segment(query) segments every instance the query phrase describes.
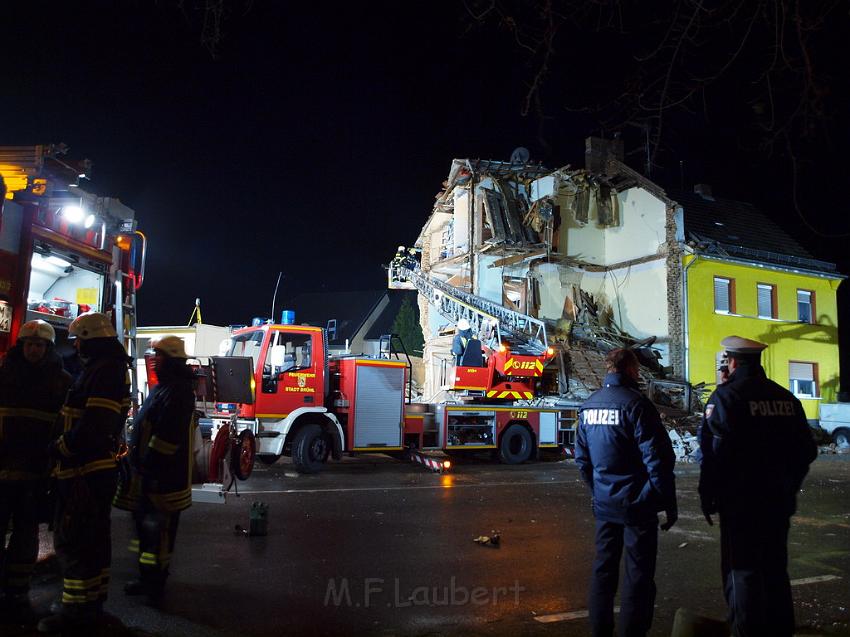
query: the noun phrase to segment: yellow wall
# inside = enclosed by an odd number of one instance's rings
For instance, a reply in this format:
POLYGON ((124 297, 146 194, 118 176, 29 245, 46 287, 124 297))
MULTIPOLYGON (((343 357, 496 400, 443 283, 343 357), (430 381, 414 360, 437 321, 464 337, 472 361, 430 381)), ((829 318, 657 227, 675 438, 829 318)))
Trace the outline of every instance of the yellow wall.
MULTIPOLYGON (((839 379, 839 367, 836 290, 841 281, 704 258, 689 255, 684 258, 687 275, 688 380, 694 384, 701 382, 716 383, 716 354, 721 350, 720 341, 728 335, 737 335, 766 343, 770 347, 762 354, 762 362, 769 377, 784 387, 789 388, 789 360, 818 363, 818 386, 820 399, 827 402, 836 401, 839 379), (714 276, 735 279, 735 315, 714 312, 714 276), (776 285, 778 320, 757 318, 757 282, 776 285), (815 324, 797 323, 797 288, 815 291, 815 324)), ((818 418, 819 399, 801 399, 809 419, 818 418)))

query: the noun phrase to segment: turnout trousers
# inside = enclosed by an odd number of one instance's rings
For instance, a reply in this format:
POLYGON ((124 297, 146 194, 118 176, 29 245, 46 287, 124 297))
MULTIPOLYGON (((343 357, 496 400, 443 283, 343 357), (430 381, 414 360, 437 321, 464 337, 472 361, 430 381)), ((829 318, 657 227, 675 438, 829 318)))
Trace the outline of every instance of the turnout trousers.
POLYGON ((133 512, 133 516, 137 532, 138 542, 140 580, 149 592, 156 594, 162 591, 169 572, 169 567, 174 548, 180 515, 180 511, 168 513, 159 511, 153 507, 147 498, 143 497, 140 509, 133 512))
POLYGON ((0 584, 4 593, 9 596, 25 595, 29 591, 31 575, 37 558, 39 545, 38 534, 38 482, 21 480, 12 482, 0 482, 0 559, 0 584), (7 547, 6 538, 11 523, 12 530, 7 547))
POLYGON ((624 579, 621 594, 619 630, 620 637, 644 637, 651 627, 656 590, 654 580, 658 540, 658 518, 644 524, 630 525, 596 520, 596 556, 593 566, 589 605, 589 615, 593 637, 611 637, 614 633, 614 601, 618 587, 620 560, 625 547, 624 579))
POLYGON ((54 539, 55 549, 63 575, 63 588, 62 597, 63 613, 82 615, 98 612, 107 597, 111 560, 111 505, 117 483, 117 470, 109 469, 58 480, 58 503, 54 539))
POLYGON ((795 624, 792 595, 787 567, 787 543, 789 528, 789 517, 780 516, 738 515, 720 512, 721 546, 721 567, 724 591, 729 613, 728 621, 736 637, 792 637, 795 624))

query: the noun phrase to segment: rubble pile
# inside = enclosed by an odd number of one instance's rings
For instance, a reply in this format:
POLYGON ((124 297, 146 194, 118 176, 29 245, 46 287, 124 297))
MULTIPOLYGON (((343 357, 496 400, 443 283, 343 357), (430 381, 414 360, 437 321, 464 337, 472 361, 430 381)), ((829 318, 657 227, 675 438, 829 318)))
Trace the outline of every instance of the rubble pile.
POLYGON ((660 354, 651 348, 656 338, 636 339, 618 327, 609 308, 603 307, 591 294, 575 286, 565 312, 571 316, 552 326, 551 333, 566 364, 565 379, 561 379, 562 399, 582 402, 601 386, 606 372, 605 356, 613 349, 626 347, 634 349, 641 364, 640 373, 640 387, 658 408, 673 445, 678 462, 695 462, 698 457, 697 429, 701 423, 704 405, 713 388, 703 383, 693 386, 686 382, 665 378, 665 371, 659 363, 660 354))

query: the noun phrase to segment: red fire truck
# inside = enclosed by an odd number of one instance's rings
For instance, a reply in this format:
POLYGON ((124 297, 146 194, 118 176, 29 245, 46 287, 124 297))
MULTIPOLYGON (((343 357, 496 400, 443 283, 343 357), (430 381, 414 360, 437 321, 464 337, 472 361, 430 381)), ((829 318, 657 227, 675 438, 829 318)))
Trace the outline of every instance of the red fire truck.
POLYGON ((72 360, 67 338, 67 327, 78 314, 87 311, 100 311, 112 316, 131 356, 135 356, 136 293, 144 278, 145 239, 137 229, 133 211, 115 198, 98 196, 87 190, 89 162, 72 163, 63 159, 65 147, 45 146, 0 147, 1 204, 0 221, 0 355, 15 342, 21 323, 40 318, 54 326, 57 338, 57 351, 72 360))
POLYGON ((515 408, 505 404, 436 404, 406 403, 409 363, 399 359, 338 355, 328 356, 325 331, 320 327, 264 323, 235 331, 227 357, 214 358, 214 381, 220 394, 237 395, 240 391, 222 387, 234 379, 247 379, 238 402, 216 404, 216 410, 201 420, 201 426, 211 428, 210 477, 214 480, 220 476, 218 468, 229 443, 239 433, 230 467, 240 479, 250 474, 254 452, 261 461, 271 464, 282 455, 290 455, 299 473, 317 473, 329 457, 339 459, 344 452, 400 452, 408 448, 453 452, 491 450, 505 463, 520 463, 535 457, 541 448, 558 448, 558 410, 528 407, 515 408), (235 372, 235 366, 243 362, 246 373, 235 372))

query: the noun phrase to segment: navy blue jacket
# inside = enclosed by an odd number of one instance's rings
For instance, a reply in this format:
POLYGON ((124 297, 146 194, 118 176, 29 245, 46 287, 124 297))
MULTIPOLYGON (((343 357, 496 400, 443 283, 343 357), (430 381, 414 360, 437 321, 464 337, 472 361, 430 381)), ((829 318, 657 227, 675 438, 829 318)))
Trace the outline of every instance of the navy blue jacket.
POLYGON ((784 388, 767 378, 762 367, 756 364, 738 367, 725 384, 718 386, 707 403, 699 435, 702 456, 699 491, 703 508, 706 512, 736 515, 774 515, 787 518, 795 512, 796 496, 811 463, 817 455, 817 448, 812 436, 800 401, 784 388))
POLYGON ((582 477, 592 490, 594 515, 598 520, 628 524, 647 523, 657 518, 657 511, 676 511, 675 477, 674 473, 675 457, 669 437, 661 422, 657 409, 639 390, 636 382, 622 374, 609 372, 604 379, 603 388, 595 392, 581 407, 576 442, 576 458, 582 477))

